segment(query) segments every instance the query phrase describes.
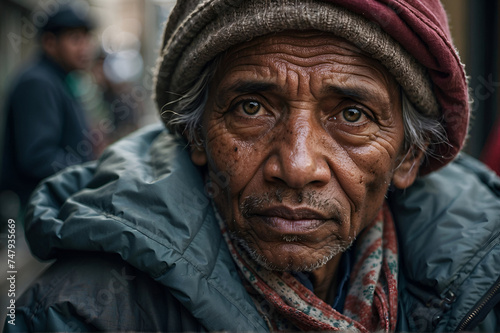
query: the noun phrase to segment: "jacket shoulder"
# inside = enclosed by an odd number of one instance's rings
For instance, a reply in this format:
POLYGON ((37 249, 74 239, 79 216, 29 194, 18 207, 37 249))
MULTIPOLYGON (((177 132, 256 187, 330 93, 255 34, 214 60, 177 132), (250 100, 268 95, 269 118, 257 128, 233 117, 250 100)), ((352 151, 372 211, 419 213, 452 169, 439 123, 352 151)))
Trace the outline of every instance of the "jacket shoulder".
MULTIPOLYGON (((479 162, 469 156, 462 156, 447 167, 419 179, 411 187, 404 191, 398 191, 391 194, 391 206, 397 227, 401 262, 400 304, 403 308, 400 312, 406 316, 410 330, 435 330, 454 331, 491 290, 496 285, 500 275, 500 267, 497 263, 500 256, 500 179, 479 162)), ((486 316, 488 312, 479 312, 479 319, 486 316)))
MULTIPOLYGON (((171 295, 168 289, 162 286, 147 275, 126 263, 118 255, 98 253, 71 253, 59 259, 44 272, 16 302, 16 326, 27 331, 191 331, 203 331, 204 329, 180 303, 171 295)), ((9 331, 15 331, 16 327, 10 326, 9 331)))
POLYGON ((446 289, 455 273, 469 260, 476 256, 480 249, 495 245, 500 235, 500 179, 478 161, 470 157, 462 156, 447 167, 419 179, 408 189, 391 194, 391 206, 397 226, 402 255, 411 263, 405 269, 409 277, 414 277, 429 285, 437 284, 440 290, 446 289))
POLYGON ((54 82, 57 82, 61 80, 55 73, 46 66, 39 62, 35 62, 19 73, 15 82, 15 87, 28 87, 32 85, 37 85, 41 86, 45 84, 49 87, 55 87, 54 82))

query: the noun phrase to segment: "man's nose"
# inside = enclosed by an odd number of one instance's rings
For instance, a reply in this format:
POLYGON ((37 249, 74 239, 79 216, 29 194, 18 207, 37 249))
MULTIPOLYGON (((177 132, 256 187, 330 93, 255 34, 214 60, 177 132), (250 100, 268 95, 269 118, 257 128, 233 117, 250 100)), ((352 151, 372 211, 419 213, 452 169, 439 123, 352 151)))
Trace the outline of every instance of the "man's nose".
POLYGON ((272 144, 273 148, 264 168, 264 175, 267 181, 276 182, 282 182, 291 188, 301 189, 308 185, 320 186, 328 183, 331 177, 331 171, 326 158, 324 144, 325 134, 323 128, 311 112, 304 112, 304 114, 289 117, 280 127, 279 133, 272 144))

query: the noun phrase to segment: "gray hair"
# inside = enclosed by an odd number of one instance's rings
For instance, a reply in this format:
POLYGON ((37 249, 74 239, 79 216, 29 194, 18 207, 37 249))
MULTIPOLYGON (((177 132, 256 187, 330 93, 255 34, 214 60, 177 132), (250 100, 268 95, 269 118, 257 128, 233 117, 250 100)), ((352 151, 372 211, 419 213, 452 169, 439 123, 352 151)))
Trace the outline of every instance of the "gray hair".
MULTIPOLYGON (((175 102, 177 111, 163 111, 173 113, 170 121, 167 125, 171 131, 185 136, 190 142, 194 142, 198 144, 202 143, 199 132, 202 118, 208 98, 210 81, 214 75, 219 63, 219 56, 205 68, 199 76, 197 80, 187 92, 175 102)), ((404 149, 407 153, 421 151, 423 151, 425 156, 432 156, 436 157, 434 153, 434 146, 448 142, 446 132, 439 119, 420 113, 409 100, 401 88, 401 99, 404 129, 404 149)), ((426 161, 425 157, 422 162, 426 161)))
MULTIPOLYGON (((215 73, 220 57, 217 57, 202 71, 195 82, 185 94, 175 101, 170 103, 175 105, 175 110, 166 110, 161 112, 162 117, 166 113, 172 113, 170 120, 167 124, 168 129, 173 133, 176 133, 186 137, 188 141, 202 144, 199 132, 203 115, 208 98, 210 82, 215 73)), ((164 106, 168 107, 169 105, 164 106)))

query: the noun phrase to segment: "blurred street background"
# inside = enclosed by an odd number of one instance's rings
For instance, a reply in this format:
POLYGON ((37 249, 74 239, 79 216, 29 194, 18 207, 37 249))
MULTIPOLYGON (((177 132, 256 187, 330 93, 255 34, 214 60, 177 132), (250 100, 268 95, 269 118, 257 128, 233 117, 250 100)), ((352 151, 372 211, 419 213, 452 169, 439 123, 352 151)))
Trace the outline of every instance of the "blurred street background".
MULTIPOLYGON (((159 122, 159 118, 151 98, 154 68, 162 35, 162 27, 175 1, 163 0, 92 0, 77 2, 78 10, 89 13, 96 27, 92 32, 93 61, 88 70, 74 73, 74 85, 86 112, 92 135, 89 139, 98 155, 110 144, 138 128, 154 122, 159 122), (109 131, 109 124, 112 124, 113 131, 109 131)), ((48 16, 63 6, 76 0, 0 0, 0 141, 3 140, 6 120, 5 103, 13 80, 20 70, 39 52, 40 44, 37 28, 44 24, 48 16)), ((15 249, 16 287, 15 296, 19 297, 28 284, 50 263, 41 263, 31 256, 29 249, 24 239, 23 222, 17 213, 19 206, 10 193, 0 193, 0 332, 7 312, 9 283, 8 282, 7 222, 10 217, 16 221, 16 245, 15 249)))
MULTIPOLYGON (((155 62, 158 54, 163 25, 175 1, 161 0, 88 0, 79 3, 80 10, 90 12, 96 23, 96 29, 92 30, 94 54, 92 66, 88 70, 74 74, 74 81, 80 98, 85 108, 91 127, 95 132, 93 143, 99 153, 107 146, 130 132, 147 124, 160 121, 151 97, 155 62), (99 132, 103 120, 112 121, 114 130, 99 132)), ((500 0, 444 0, 443 3, 449 14, 454 41, 470 79, 471 97, 475 100, 470 135, 465 151, 478 158, 482 157, 498 121, 500 80, 499 57, 500 31, 499 22, 500 0)), ((5 125, 4 104, 12 79, 28 60, 32 58, 38 44, 37 29, 54 9, 73 0, 0 0, 0 141, 4 137, 5 125)), ((8 286, 7 275, 7 221, 9 217, 16 220, 16 297, 20 295, 30 282, 46 267, 47 263, 41 263, 32 257, 24 240, 22 220, 17 218, 15 201, 10 200, 10 205, 0 206, 0 308, 0 326, 2 328, 6 312, 8 286)))

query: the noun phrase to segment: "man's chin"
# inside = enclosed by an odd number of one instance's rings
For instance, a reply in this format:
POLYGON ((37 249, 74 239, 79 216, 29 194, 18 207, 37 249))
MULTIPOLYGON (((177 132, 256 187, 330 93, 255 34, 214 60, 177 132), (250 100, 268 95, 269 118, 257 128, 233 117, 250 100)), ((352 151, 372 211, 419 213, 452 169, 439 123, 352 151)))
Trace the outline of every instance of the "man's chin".
POLYGON ((265 256, 262 255, 252 256, 252 257, 256 262, 267 270, 283 272, 310 272, 315 270, 323 266, 336 255, 330 255, 321 257, 317 261, 307 262, 295 262, 298 261, 290 257, 282 262, 276 263, 267 259, 265 256))
POLYGON ((315 253, 296 258, 296 253, 288 253, 282 249, 273 253, 277 257, 283 258, 279 260, 279 261, 273 258, 269 258, 263 254, 253 246, 249 245, 247 241, 238 237, 232 237, 250 256, 256 263, 268 270, 275 271, 302 272, 308 272, 313 271, 323 266, 332 259, 338 255, 346 251, 352 244, 354 240, 333 246, 329 246, 321 251, 323 253, 317 253, 320 251, 315 251, 315 253), (278 252, 284 252, 281 254, 278 252))

